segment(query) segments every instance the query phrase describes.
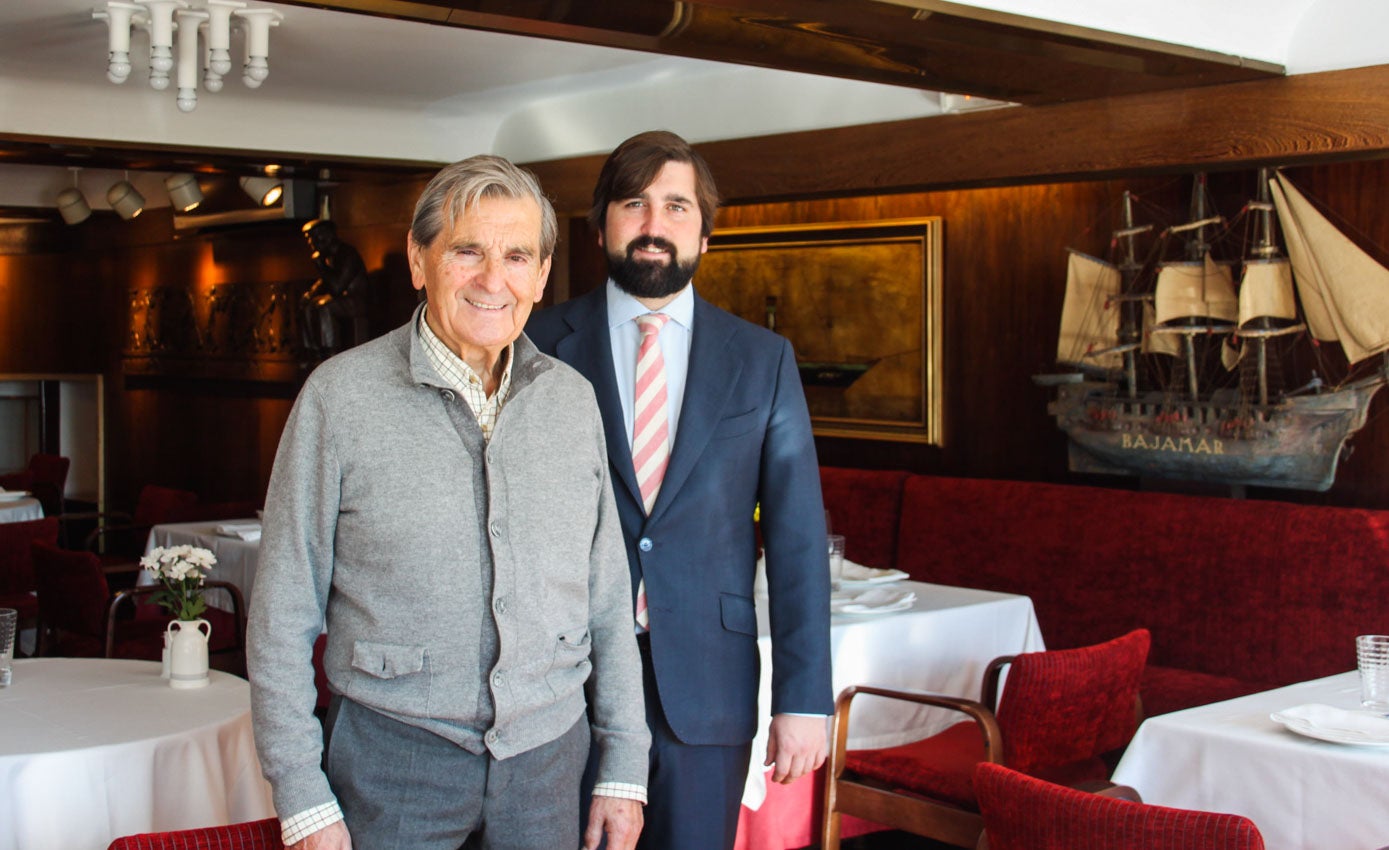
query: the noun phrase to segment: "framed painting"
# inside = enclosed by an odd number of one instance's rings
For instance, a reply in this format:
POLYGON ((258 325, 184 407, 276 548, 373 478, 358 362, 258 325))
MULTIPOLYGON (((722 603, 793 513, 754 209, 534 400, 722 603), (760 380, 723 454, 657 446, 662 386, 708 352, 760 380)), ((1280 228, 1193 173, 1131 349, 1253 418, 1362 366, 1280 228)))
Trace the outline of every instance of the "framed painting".
POLYGON ((794 347, 816 435, 939 444, 942 435, 940 406, 942 219, 932 217, 864 222, 719 229, 712 234, 696 280, 700 293, 714 304, 787 337, 794 347))

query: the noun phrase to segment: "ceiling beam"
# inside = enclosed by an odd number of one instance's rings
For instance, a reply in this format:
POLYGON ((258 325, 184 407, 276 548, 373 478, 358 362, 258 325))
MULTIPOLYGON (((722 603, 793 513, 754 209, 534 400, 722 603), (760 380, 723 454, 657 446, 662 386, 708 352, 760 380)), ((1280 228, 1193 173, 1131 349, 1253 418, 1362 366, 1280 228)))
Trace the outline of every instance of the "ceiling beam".
POLYGON ((1283 74, 1282 66, 1224 54, 936 0, 607 0, 575 3, 558 0, 288 0, 306 5, 528 36, 823 75, 1034 105, 1271 77, 1283 74))
MULTIPOLYGON (((1199 170, 1211 170, 1389 156, 1389 65, 1191 89, 1150 93, 1039 107, 1013 107, 981 112, 708 143, 696 146, 709 162, 726 203, 901 192, 1199 170)), ((586 211, 603 155, 528 164, 564 213, 586 211)))

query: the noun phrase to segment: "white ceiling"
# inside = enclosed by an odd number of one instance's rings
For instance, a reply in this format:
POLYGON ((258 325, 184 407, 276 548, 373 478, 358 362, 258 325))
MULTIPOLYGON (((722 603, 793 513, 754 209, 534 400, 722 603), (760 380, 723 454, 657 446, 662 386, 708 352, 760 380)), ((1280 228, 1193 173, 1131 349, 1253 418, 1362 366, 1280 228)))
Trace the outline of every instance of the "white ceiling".
MULTIPOLYGON (((667 127, 697 142, 937 114, 942 101, 932 93, 857 82, 272 3, 286 17, 270 35, 270 76, 259 90, 246 89, 235 70, 220 94, 201 93, 196 111, 186 114, 175 108, 173 88, 157 93, 145 83, 147 63, 136 58, 130 81, 119 87, 105 80, 107 26, 90 16, 97 0, 0 0, 0 133, 49 138, 248 151, 278 151, 357 158, 446 162, 479 152, 494 152, 524 163, 605 151, 630 134, 654 127, 667 127)), ((1111 0, 981 0, 970 5, 1278 63, 1292 74, 1389 62, 1389 4, 1383 0, 1166 0, 1160 4, 1111 0)), ((0 170, 0 205, 6 204, 8 182, 0 170)), ((233 38, 233 59, 239 67, 241 38, 233 38)), ((146 46, 137 32, 132 56, 146 46)))

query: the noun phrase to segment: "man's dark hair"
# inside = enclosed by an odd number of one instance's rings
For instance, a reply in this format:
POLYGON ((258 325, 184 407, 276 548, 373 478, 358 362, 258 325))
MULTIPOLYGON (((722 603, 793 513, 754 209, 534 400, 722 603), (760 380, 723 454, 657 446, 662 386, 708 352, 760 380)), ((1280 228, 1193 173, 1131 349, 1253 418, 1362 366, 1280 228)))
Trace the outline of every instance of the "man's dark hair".
POLYGON ((646 131, 626 140, 613 151, 604 164, 594 190, 592 206, 587 217, 591 226, 599 233, 603 232, 608 205, 613 202, 637 196, 653 182, 664 165, 671 161, 691 164, 694 168, 696 196, 701 215, 701 235, 706 238, 712 231, 719 200, 713 176, 705 160, 681 137, 668 131, 646 131))

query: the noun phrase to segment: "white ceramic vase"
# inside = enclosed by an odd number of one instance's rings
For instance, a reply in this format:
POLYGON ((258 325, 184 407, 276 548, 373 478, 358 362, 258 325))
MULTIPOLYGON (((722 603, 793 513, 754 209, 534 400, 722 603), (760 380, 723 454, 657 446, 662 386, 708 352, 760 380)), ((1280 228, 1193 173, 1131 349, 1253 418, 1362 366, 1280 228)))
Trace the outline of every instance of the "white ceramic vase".
POLYGON ((174 620, 165 628, 169 646, 169 682, 171 687, 178 689, 198 688, 208 685, 208 644, 211 632, 211 625, 206 619, 187 621, 174 620))

